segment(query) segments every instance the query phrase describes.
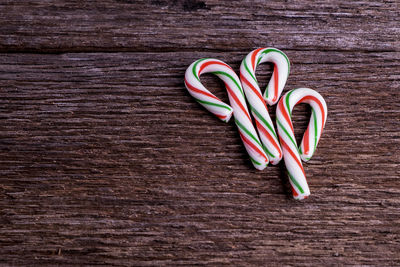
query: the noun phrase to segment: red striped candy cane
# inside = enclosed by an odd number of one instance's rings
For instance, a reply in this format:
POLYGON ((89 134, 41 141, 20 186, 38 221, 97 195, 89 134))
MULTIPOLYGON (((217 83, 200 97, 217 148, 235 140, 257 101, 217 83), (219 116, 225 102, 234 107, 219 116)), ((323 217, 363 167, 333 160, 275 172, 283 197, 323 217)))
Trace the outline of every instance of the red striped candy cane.
POLYGON ((305 173, 301 161, 307 161, 311 158, 315 151, 325 125, 327 114, 327 106, 325 101, 321 95, 312 89, 304 88, 299 88, 288 92, 279 102, 276 113, 278 132, 283 151, 283 155, 289 178, 292 188, 294 199, 304 199, 310 195, 310 191, 307 183, 305 173), (304 134, 300 147, 298 148, 295 138, 291 118, 292 111, 295 105, 300 104, 301 103, 306 103, 310 105, 312 109, 312 113, 308 127, 304 134))
POLYGON ((252 162, 256 169, 262 170, 266 167, 269 161, 262 145, 253 126, 247 107, 243 90, 240 84, 240 80, 230 66, 223 62, 216 59, 207 58, 200 59, 191 64, 186 71, 185 76, 185 85, 190 94, 202 105, 208 110, 222 120, 228 122, 233 112, 236 124, 243 142, 252 162), (227 90, 230 103, 232 107, 224 103, 202 85, 199 76, 205 73, 212 73, 218 76, 225 84, 227 90))
POLYGON ((264 100, 255 75, 257 65, 264 62, 272 62, 274 65, 274 71, 264 94, 265 99, 269 105, 275 104, 278 100, 287 80, 290 68, 290 63, 288 57, 280 50, 273 48, 259 48, 249 53, 242 62, 240 69, 240 77, 252 114, 255 119, 257 129, 263 144, 267 150, 268 157, 272 164, 277 164, 282 158, 282 151, 272 122, 265 102, 264 100))

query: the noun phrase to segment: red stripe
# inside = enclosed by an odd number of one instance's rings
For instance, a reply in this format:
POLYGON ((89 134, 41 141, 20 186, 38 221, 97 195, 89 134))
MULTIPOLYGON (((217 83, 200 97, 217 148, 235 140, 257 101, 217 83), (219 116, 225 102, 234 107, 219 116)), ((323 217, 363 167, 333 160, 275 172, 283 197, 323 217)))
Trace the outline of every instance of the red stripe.
POLYGON ((252 65, 253 67, 254 72, 256 67, 255 65, 255 62, 256 56, 260 50, 266 49, 264 48, 259 48, 254 51, 253 52, 251 58, 252 65))
POLYGON ((255 120, 257 128, 263 132, 263 134, 267 136, 268 139, 273 145, 279 153, 279 158, 281 157, 281 153, 280 149, 278 145, 275 141, 274 139, 269 133, 263 126, 262 124, 258 122, 257 117, 256 120, 255 120))
POLYGON ((240 130, 239 129, 239 133, 244 143, 248 144, 249 146, 261 156, 263 157, 266 162, 268 162, 268 159, 265 157, 263 152, 259 149, 247 138, 242 134, 240 130))
POLYGON ((266 109, 268 110, 265 102, 259 91, 260 90, 258 90, 246 79, 242 73, 240 73, 240 79, 243 80, 244 83, 248 86, 249 86, 252 91, 256 94, 259 99, 263 104, 265 108, 266 109))
POLYGON ((283 115, 285 119, 288 123, 291 128, 292 132, 294 132, 292 123, 283 103, 285 98, 282 98, 279 103, 278 106, 279 106, 278 108, 282 111, 282 115, 283 115))
POLYGON ((185 85, 191 90, 197 93, 202 94, 206 96, 210 97, 214 99, 222 102, 221 100, 214 95, 210 93, 197 88, 193 86, 187 82, 186 77, 185 79, 185 85))
POLYGON ((309 126, 308 126, 304 134, 303 141, 304 148, 304 152, 302 153, 307 154, 309 153, 309 126))
POLYGON ((217 61, 209 61, 201 65, 200 69, 199 67, 199 72, 197 73, 201 74, 202 70, 206 67, 210 65, 214 65, 213 64, 217 65, 221 65, 226 67, 232 70, 231 67, 224 63, 217 61))
POLYGON ((250 121, 251 121, 250 116, 245 107, 244 107, 242 102, 240 101, 236 95, 229 86, 225 83, 226 89, 228 90, 228 94, 230 94, 234 100, 238 105, 240 108, 245 114, 250 121))
POLYGON ((274 73, 273 71, 274 76, 275 88, 274 96, 272 100, 274 103, 277 99, 278 95, 278 86, 279 88, 278 79, 278 69, 275 63, 274 65, 274 73))
POLYGON ((284 141, 283 138, 280 138, 281 143, 283 148, 285 148, 296 162, 300 168, 305 178, 305 173, 303 167, 301 163, 298 159, 295 154, 284 141))
POLYGON ((220 115, 216 114, 214 115, 223 120, 224 119, 228 116, 226 115, 220 115))
POLYGON ((325 112, 322 104, 319 99, 313 96, 309 95, 310 96, 306 96, 300 99, 296 104, 301 103, 304 101, 310 100, 313 101, 318 104, 319 107, 322 113, 322 126, 320 131, 321 131, 320 135, 322 135, 322 131, 325 123, 325 112))
POLYGON ((291 186, 292 192, 294 197, 297 197, 298 195, 297 191, 296 191, 292 185, 291 186))

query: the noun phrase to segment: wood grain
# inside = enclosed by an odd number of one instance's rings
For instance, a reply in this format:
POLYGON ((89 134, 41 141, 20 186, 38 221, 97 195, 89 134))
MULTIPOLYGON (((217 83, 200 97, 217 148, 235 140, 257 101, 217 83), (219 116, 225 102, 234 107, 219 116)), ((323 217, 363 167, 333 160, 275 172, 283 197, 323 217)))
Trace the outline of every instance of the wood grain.
MULTIPOLYGON (((249 2, 176 1, 172 4, 164 1, 104 1, 100 3, 48 1, 5 1, 0 6, 4 21, 0 26, 0 222, 0 264, 7 266, 101 265, 108 266, 189 266, 193 265, 276 266, 400 266, 400 155, 400 90, 399 11, 397 2, 335 2, 311 4, 249 2), (189 64, 199 57, 214 57, 225 61, 237 71, 243 57, 259 45, 273 45, 284 50, 292 62, 291 72, 285 91, 305 85, 323 94, 329 109, 327 124, 315 156, 305 167, 312 195, 302 203, 292 200, 283 163, 258 172, 252 167, 233 123, 224 124, 210 114, 190 97, 183 85, 183 74, 189 64)), ((310 111, 301 104, 294 112, 296 137, 304 131, 310 111)), ((206 75, 202 80, 220 97, 227 99, 219 80, 206 75)), ((271 73, 271 66, 261 65, 257 74, 263 87, 271 73)))
POLYGON ((73 51, 170 51, 175 52, 180 50, 235 51, 268 45, 286 49, 305 50, 390 51, 399 51, 399 39, 400 3, 396 1, 304 1, 301 4, 293 1, 206 1, 184 0, 171 1, 163 0, 143 1, 121 0, 86 1, 56 1, 50 0, 32 1, 3 1, 0 5, 0 10, 4 23, 0 23, 0 51, 68 52, 73 51))

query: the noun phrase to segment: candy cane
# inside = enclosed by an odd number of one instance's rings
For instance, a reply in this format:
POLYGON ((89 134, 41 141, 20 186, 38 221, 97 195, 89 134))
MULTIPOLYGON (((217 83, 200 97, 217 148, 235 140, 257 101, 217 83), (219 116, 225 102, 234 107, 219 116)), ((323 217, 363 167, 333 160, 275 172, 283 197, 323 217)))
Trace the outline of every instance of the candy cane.
POLYGON ((242 62, 240 69, 240 78, 253 116, 255 120, 258 132, 267 152, 269 160, 275 165, 282 159, 282 151, 278 141, 278 139, 265 102, 261 95, 262 94, 255 76, 255 73, 257 65, 264 62, 272 62, 274 65, 274 69, 273 74, 265 91, 264 96, 269 105, 275 104, 278 100, 287 80, 290 68, 290 63, 288 57, 280 50, 273 48, 259 48, 249 53, 242 62))
POLYGON ((262 170, 266 167, 269 161, 262 145, 253 126, 247 107, 243 90, 240 84, 240 80, 230 66, 223 62, 216 59, 207 58, 200 59, 191 64, 186 71, 185 76, 185 85, 190 94, 202 105, 208 110, 222 120, 228 122, 233 112, 235 120, 239 133, 252 162, 256 169, 262 170), (225 84, 227 90, 230 103, 232 107, 224 103, 202 85, 198 76, 205 73, 212 73, 218 76, 225 84))
POLYGON ((327 106, 325 101, 321 95, 312 89, 304 88, 300 88, 288 92, 279 102, 276 113, 276 118, 279 136, 283 151, 283 155, 289 178, 292 188, 294 199, 304 199, 310 195, 310 191, 307 183, 305 173, 301 161, 307 161, 311 158, 315 151, 325 125, 327 114, 327 106), (295 138, 291 118, 292 111, 295 105, 300 103, 306 103, 310 105, 312 109, 312 113, 308 127, 304 134, 300 147, 298 148, 295 138))

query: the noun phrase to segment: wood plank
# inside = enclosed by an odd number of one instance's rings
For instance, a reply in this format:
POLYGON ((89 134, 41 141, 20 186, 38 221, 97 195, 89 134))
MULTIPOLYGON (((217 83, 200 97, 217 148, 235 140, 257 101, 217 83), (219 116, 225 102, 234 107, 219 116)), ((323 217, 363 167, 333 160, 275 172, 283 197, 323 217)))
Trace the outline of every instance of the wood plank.
POLYGON ((214 0, 200 1, 190 0, 168 1, 163 0, 145 1, 116 0, 94 1, 64 1, 58 0, 32 1, 1 1, 0 12, 3 21, 0 25, 0 51, 28 52, 115 51, 239 51, 261 46, 274 46, 282 49, 305 50, 368 51, 399 51, 400 43, 400 6, 398 1, 313 1, 309 0, 300 2, 282 1, 220 1, 214 0))
MULTIPOLYGON (((327 125, 316 154, 305 166, 312 194, 306 201, 298 202, 291 199, 283 164, 268 167, 265 171, 254 171, 246 155, 233 123, 224 124, 209 114, 190 97, 182 85, 185 68, 194 60, 204 56, 221 58, 237 70, 246 52, 222 53, 199 52, 143 53, 74 53, 47 55, 33 54, 1 54, 0 59, 0 223, 0 263, 10 265, 98 264, 111 265, 266 265, 360 265, 393 266, 400 264, 400 212, 399 147, 400 143, 399 98, 400 56, 398 52, 307 51, 285 50, 293 64, 286 89, 305 86, 315 89, 325 97, 329 110, 327 125)), ((300 105, 294 113, 297 137, 304 130, 310 111, 300 105)), ((205 76, 205 82, 223 96, 223 90, 217 81, 205 76)), ((55 44, 42 36, 32 47, 50 47, 55 44)), ((121 18, 132 4, 117 2, 110 12, 123 6, 121 18)), ((262 65, 258 78, 270 76, 270 68, 262 65)), ((354 46, 358 43, 361 34, 350 42, 354 46)), ((335 47, 345 50, 352 47, 348 45, 335 47)), ((89 37, 87 45, 96 47, 89 37)), ((123 46, 128 47, 133 41, 127 41, 123 46)), ((138 47, 144 43, 139 37, 138 47)), ((227 13, 228 7, 219 7, 227 13)), ((223 43, 234 42, 236 37, 223 43)), ((384 45, 373 49, 385 49, 384 45)), ((167 6, 166 11, 175 12, 167 6)), ((37 25, 27 26, 33 30, 37 25)))

